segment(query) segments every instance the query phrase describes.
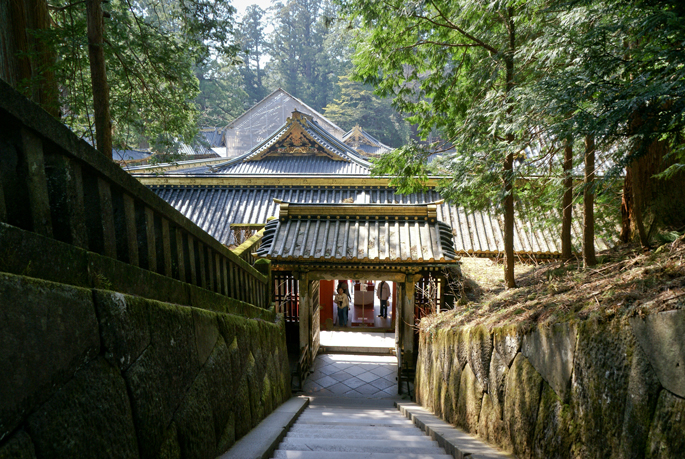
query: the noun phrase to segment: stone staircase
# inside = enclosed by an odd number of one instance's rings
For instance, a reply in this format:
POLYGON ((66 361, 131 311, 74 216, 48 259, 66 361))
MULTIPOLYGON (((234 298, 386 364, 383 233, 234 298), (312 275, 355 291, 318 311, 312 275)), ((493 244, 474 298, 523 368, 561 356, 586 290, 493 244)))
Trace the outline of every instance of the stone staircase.
POLYGON ((395 408, 391 400, 349 399, 317 397, 299 417, 280 444, 273 457, 277 459, 357 459, 453 459, 448 454, 395 408))

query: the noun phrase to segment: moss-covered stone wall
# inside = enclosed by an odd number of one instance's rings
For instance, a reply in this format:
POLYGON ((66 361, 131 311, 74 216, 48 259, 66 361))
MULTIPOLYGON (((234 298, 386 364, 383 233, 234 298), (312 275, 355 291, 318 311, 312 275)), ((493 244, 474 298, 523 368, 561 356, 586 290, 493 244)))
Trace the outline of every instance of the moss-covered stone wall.
POLYGON ((421 331, 416 380, 416 401, 447 421, 492 443, 520 458, 685 458, 685 311, 677 310, 652 315, 645 318, 582 321, 526 330, 513 326, 497 328, 436 326, 421 331))
POLYGON ((213 458, 222 453, 290 396, 290 380, 283 322, 216 311, 161 302, 104 290, 85 288, 0 272, 0 458, 107 457, 213 458))

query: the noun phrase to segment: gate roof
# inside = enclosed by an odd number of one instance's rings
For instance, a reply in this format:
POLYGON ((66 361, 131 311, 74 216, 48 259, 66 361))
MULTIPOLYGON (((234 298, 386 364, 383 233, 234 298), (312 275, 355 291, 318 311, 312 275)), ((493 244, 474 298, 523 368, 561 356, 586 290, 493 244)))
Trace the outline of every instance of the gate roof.
POLYGON ((454 248, 451 226, 437 220, 437 206, 440 202, 423 204, 303 204, 277 201, 280 205, 278 218, 269 222, 266 226, 262 242, 257 254, 270 259, 278 264, 300 264, 304 263, 342 265, 362 265, 366 264, 390 266, 410 265, 423 265, 434 266, 456 263, 457 257, 454 248))

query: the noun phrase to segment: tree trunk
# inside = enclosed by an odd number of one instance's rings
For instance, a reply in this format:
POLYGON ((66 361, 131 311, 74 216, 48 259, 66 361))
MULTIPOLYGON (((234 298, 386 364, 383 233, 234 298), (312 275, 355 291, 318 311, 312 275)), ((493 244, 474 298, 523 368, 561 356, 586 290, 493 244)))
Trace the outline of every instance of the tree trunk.
POLYGON ((504 210, 505 232, 504 236, 505 254, 505 281, 507 288, 516 288, 515 280, 514 255, 513 247, 514 243, 513 232, 514 234, 514 208, 513 185, 513 154, 509 153, 506 157, 504 164, 504 188, 505 192, 504 205, 504 210))
POLYGON ((104 27, 101 0, 86 0, 88 34, 88 46, 94 107, 94 114, 96 133, 96 141, 97 149, 107 157, 112 158, 112 136, 109 103, 109 89, 107 83, 105 60, 103 47, 104 43, 104 27))
POLYGON ((44 30, 50 28, 50 20, 46 0, 11 0, 0 2, 0 68, 0 77, 32 100, 40 105, 53 116, 59 117, 59 110, 58 91, 51 68, 55 58, 48 45, 30 32, 34 30, 44 30))
MULTIPOLYGON (((516 288, 515 275, 514 244, 514 222, 513 163, 514 157, 513 153, 508 153, 503 164, 504 186, 505 197, 504 200, 504 209, 505 231, 504 239, 505 251, 505 281, 507 288, 516 288)), ((514 68, 515 36, 514 11, 512 7, 507 8, 508 15, 509 47, 510 55, 506 57, 506 88, 508 97, 514 87, 514 68)), ((513 107, 510 100, 506 100, 510 107, 506 110, 508 115, 512 114, 513 107)), ((514 135, 510 133, 506 135, 509 143, 513 143, 514 139, 514 135)))
POLYGON ((634 223, 637 229, 641 245, 644 248, 649 248, 648 236, 644 228, 643 215, 643 188, 640 183, 640 176, 639 159, 632 162, 630 169, 632 198, 632 208, 631 219, 634 223))
POLYGON ((563 184, 564 190, 562 198, 562 229, 561 233, 562 259, 567 260, 571 259, 573 255, 572 250, 572 241, 571 237, 572 217, 573 181, 572 171, 573 163, 573 139, 570 137, 566 139, 564 147, 564 158, 563 167, 564 179, 563 184))
POLYGON ((585 137, 585 162, 584 199, 583 241, 583 259, 585 267, 597 265, 594 243, 594 194, 595 164, 595 147, 594 136, 589 135, 585 137))
POLYGON ((622 196, 621 209, 622 222, 621 227, 620 240, 625 243, 629 243, 632 237, 631 220, 631 214, 634 207, 632 193, 632 176, 631 167, 626 167, 626 175, 624 179, 624 183, 622 196))

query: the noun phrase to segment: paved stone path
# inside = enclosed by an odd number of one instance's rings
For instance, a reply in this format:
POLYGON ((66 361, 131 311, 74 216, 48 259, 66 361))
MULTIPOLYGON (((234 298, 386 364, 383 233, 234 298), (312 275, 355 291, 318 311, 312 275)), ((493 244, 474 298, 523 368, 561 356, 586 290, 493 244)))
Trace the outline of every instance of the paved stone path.
POLYGON ((313 371, 303 386, 304 395, 319 396, 341 396, 347 398, 370 398, 377 399, 398 398, 397 391, 397 358, 392 356, 354 355, 338 354, 323 354, 316 357, 313 367, 313 371))
POLYGON ((357 332, 335 331, 320 331, 320 342, 322 346, 331 346, 342 347, 349 346, 375 348, 395 348, 395 333, 371 332, 357 332))

